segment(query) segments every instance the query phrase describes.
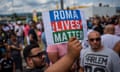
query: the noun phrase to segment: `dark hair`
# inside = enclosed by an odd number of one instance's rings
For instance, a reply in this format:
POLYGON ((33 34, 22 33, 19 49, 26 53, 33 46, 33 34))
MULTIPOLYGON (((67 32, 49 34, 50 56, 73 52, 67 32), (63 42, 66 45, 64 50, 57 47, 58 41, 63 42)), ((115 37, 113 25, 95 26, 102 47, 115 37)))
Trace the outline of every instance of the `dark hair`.
POLYGON ((26 62, 27 57, 29 57, 31 53, 31 50, 40 46, 37 44, 31 44, 27 46, 26 46, 23 51, 23 55, 26 62))
POLYGON ((10 35, 10 39, 12 36, 16 37, 16 34, 15 33, 11 33, 10 35))
POLYGON ((1 36, 0 38, 0 44, 3 44, 4 42, 3 38, 1 36))

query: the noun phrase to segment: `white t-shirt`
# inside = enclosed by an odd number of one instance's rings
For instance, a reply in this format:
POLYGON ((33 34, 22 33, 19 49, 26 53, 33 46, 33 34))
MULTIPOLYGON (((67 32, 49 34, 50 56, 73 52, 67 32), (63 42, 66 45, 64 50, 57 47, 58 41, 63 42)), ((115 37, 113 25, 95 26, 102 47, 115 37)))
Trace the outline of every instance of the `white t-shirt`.
POLYGON ((42 25, 40 24, 38 24, 36 25, 37 29, 42 30, 42 25))
POLYGON ((15 25, 15 31, 17 36, 22 36, 23 34, 23 26, 21 26, 15 25))
POLYGON ((113 48, 118 41, 120 41, 120 37, 119 37, 115 35, 109 34, 105 34, 101 36, 102 41, 102 45, 106 48, 108 48, 113 49, 113 48))
POLYGON ((80 66, 84 68, 84 72, 120 72, 120 59, 118 55, 111 49, 107 48, 103 48, 102 50, 98 52, 93 52, 95 51, 91 50, 91 48, 87 48, 82 50, 80 55, 81 55, 80 59, 81 58, 80 66))
POLYGON ((10 30, 9 26, 4 26, 3 29, 5 32, 10 30))

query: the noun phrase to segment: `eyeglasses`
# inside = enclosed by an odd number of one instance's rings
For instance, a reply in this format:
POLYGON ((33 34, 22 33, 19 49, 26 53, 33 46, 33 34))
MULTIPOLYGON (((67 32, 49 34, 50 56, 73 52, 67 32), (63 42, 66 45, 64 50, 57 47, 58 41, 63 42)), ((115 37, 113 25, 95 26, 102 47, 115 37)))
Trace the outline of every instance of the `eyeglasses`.
POLYGON ((90 38, 92 39, 88 39, 92 42, 95 40, 96 41, 100 41, 102 39, 100 38, 90 38))
POLYGON ((38 54, 29 56, 30 57, 43 57, 41 56, 45 55, 45 51, 39 53, 38 54))

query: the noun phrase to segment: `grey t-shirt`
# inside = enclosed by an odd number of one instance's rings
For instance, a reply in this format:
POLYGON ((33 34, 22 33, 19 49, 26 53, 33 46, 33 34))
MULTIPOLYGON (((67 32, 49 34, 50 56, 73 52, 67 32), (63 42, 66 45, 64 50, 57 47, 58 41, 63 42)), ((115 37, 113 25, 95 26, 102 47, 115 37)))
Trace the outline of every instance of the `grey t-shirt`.
POLYGON ((103 48, 101 51, 97 52, 92 51, 92 49, 90 48, 85 48, 87 49, 83 49, 81 52, 81 58, 80 56, 81 59, 80 66, 84 68, 84 72, 120 72, 120 58, 119 57, 115 52, 108 48, 103 48))

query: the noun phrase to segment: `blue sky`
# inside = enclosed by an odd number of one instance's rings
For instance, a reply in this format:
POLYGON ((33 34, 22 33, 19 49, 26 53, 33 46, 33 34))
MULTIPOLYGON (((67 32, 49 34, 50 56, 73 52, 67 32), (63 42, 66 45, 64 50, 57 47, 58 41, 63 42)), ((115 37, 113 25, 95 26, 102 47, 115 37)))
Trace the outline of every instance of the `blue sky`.
MULTIPOLYGON (((31 12, 35 9, 38 11, 44 11, 51 10, 52 8, 52 10, 56 8, 56 4, 58 3, 59 5, 60 1, 61 0, 0 0, 0 14, 7 13, 18 12, 16 13, 23 12, 31 12)), ((93 5, 98 6, 99 3, 103 3, 103 5, 108 4, 110 4, 110 6, 120 6, 120 0, 64 0, 64 7, 71 6, 87 5, 90 5, 88 6, 93 5)))

